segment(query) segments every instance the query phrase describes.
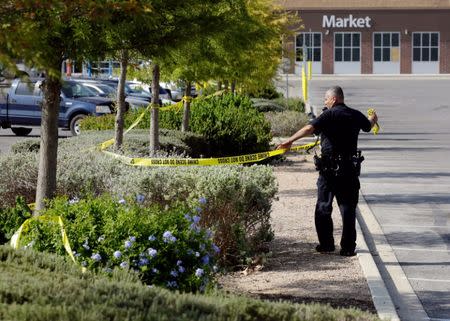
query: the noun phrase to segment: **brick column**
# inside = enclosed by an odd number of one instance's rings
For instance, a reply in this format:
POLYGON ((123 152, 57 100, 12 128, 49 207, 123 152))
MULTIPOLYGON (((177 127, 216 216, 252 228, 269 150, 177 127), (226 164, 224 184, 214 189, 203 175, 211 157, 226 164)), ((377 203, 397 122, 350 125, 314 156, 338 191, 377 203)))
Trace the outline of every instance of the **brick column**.
POLYGON ((364 74, 372 74, 373 72, 373 64, 372 33, 368 32, 362 32, 361 35, 362 39, 361 40, 361 73, 364 74))
POLYGON ((440 51, 439 55, 440 59, 440 73, 450 73, 450 32, 446 31, 441 31, 440 36, 440 51))
POLYGON ((407 36, 403 31, 400 35, 401 40, 400 47, 401 52, 400 71, 401 74, 410 74, 412 71, 412 32, 410 31, 409 30, 407 36))
POLYGON ((322 73, 325 74, 333 74, 334 72, 334 39, 333 32, 330 31, 328 35, 325 34, 325 32, 323 33, 322 50, 322 73))

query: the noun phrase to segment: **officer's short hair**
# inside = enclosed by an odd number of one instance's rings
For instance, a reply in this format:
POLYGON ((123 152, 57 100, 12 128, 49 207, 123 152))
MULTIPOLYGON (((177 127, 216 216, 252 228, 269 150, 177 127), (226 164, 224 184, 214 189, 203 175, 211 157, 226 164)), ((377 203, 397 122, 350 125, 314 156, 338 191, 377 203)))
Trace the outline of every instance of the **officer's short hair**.
POLYGON ((339 99, 340 100, 344 100, 344 94, 342 88, 339 86, 334 86, 327 90, 327 94, 333 97, 335 97, 339 99))

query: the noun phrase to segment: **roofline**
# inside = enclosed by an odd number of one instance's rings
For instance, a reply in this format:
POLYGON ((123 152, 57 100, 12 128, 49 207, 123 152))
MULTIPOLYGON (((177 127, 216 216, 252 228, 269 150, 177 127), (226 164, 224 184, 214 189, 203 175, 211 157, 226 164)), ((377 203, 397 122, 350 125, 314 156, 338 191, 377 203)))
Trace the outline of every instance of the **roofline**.
POLYGON ((342 0, 338 1, 336 0, 332 1, 328 0, 276 0, 276 3, 284 9, 289 10, 309 11, 316 10, 366 10, 370 11, 383 10, 443 10, 450 9, 450 0, 426 0, 427 4, 422 0, 413 0, 403 1, 399 0, 395 1, 378 0, 374 0, 370 2, 353 0, 342 0))

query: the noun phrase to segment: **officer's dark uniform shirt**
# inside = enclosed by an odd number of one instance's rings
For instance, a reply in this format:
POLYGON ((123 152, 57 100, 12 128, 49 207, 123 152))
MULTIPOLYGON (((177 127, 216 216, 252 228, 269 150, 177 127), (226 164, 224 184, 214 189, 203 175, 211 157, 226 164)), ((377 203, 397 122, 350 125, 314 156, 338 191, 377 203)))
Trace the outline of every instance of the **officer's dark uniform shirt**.
POLYGON ((318 118, 313 119, 310 124, 315 128, 314 134, 321 134, 321 148, 323 156, 335 157, 339 155, 345 157, 355 155, 357 151, 357 144, 358 136, 360 129, 368 133, 371 129, 371 124, 367 117, 359 111, 348 107, 344 104, 339 104, 330 109, 325 110, 318 118))

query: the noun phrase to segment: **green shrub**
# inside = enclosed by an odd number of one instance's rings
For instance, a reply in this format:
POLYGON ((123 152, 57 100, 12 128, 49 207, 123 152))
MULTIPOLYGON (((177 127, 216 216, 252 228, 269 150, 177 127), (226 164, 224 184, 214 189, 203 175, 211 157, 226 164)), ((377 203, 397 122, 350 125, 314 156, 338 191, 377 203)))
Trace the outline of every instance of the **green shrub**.
POLYGON ((277 112, 281 112, 286 110, 285 107, 278 103, 271 100, 255 98, 252 99, 253 105, 259 112, 270 112, 268 111, 277 112))
POLYGON ((268 112, 264 115, 271 125, 272 136, 290 136, 307 124, 308 124, 309 120, 306 114, 293 111, 287 111, 283 112, 268 112))
MULTIPOLYGON (((174 157, 178 156, 197 158, 209 155, 210 151, 209 142, 201 135, 190 132, 183 132, 175 130, 160 129, 159 133, 160 137, 160 150, 157 156, 165 157, 169 156, 174 157)), ((149 157, 149 134, 148 130, 139 129, 135 129, 125 136, 120 153, 131 157, 149 157)), ((72 147, 76 141, 77 148, 86 149, 90 146, 97 145, 104 141, 111 139, 114 135, 114 131, 87 131, 77 137, 73 137, 69 140, 65 139, 59 139, 62 146, 66 145, 66 141, 72 147)), ((11 148, 13 153, 25 153, 31 151, 39 151, 39 139, 27 139, 13 144, 11 148)), ((113 151, 113 145, 108 150, 113 151)))
POLYGON ((244 96, 228 94, 194 101, 191 122, 191 130, 202 135, 209 140, 213 154, 218 156, 229 155, 237 155, 245 153, 252 153, 268 150, 271 139, 269 123, 265 120, 264 116, 254 109, 251 101, 248 97, 244 96))
POLYGON ((300 112, 304 113, 304 103, 303 99, 299 98, 290 98, 286 99, 286 98, 281 97, 273 100, 272 99, 273 102, 283 106, 286 110, 288 110, 300 112))
POLYGON ((16 205, 17 206, 3 209, 0 208, 0 244, 5 244, 12 236, 16 231, 21 224, 27 219, 31 217, 31 212, 23 197, 17 197, 16 201, 16 205))
POLYGON ((111 277, 95 274, 90 272, 82 273, 74 264, 66 262, 60 257, 54 255, 25 250, 15 251, 8 246, 0 246, 0 265, 2 269, 0 276, 0 319, 11 321, 62 321, 83 320, 87 321, 150 320, 160 321, 164 320, 179 321, 195 320, 212 321, 242 320, 253 321, 336 321, 340 320, 357 321, 373 321, 380 320, 374 315, 354 309, 334 309, 328 306, 265 302, 249 298, 213 293, 206 295, 173 292, 157 287, 150 288, 139 283, 133 271, 115 270, 111 277))
POLYGON ((38 152, 40 149, 40 139, 36 138, 34 139, 30 138, 32 139, 27 139, 19 141, 15 143, 11 146, 11 152, 13 153, 34 152, 38 152))
POLYGON ((277 92, 276 87, 272 84, 271 84, 257 90, 245 93, 251 96, 249 97, 256 98, 271 99, 275 99, 281 97, 281 93, 277 92))
MULTIPOLYGON (((203 291, 212 279, 215 257, 219 252, 219 248, 212 242, 213 232, 200 227, 202 204, 193 209, 181 204, 166 208, 156 205, 145 207, 141 206, 145 196, 139 195, 137 201, 130 199, 117 200, 107 196, 80 200, 76 199, 55 198, 42 213, 43 217, 61 216, 65 223, 65 228, 75 256, 80 264, 90 269, 100 270, 111 274, 114 268, 131 269, 138 273, 145 283, 185 291, 203 291)), ((58 223, 40 220, 32 220, 24 229, 21 244, 43 252, 52 252, 66 256, 58 223)))
MULTIPOLYGON (((270 132, 270 127, 266 120, 252 106, 250 99, 246 96, 223 94, 225 95, 193 100, 190 124, 190 130, 202 136, 208 141, 211 148, 210 156, 227 156, 260 152, 268 150, 271 139, 270 132)), ((82 129, 89 130, 93 129, 97 130, 114 129, 114 115, 108 115, 100 117, 88 117, 83 120, 82 129)), ((183 113, 179 108, 160 112, 160 128, 175 129, 180 129, 183 113)), ((142 110, 128 111, 125 120, 126 129, 141 115, 142 110)), ((150 113, 148 112, 136 128, 149 128, 150 122, 150 113)))
MULTIPOLYGON (((113 130, 115 125, 115 114, 107 114, 102 116, 89 116, 83 119, 81 123, 81 130, 113 130)), ((174 108, 174 109, 159 112, 159 127, 162 128, 178 130, 181 128, 182 116, 183 113, 182 108, 174 108)), ((128 129, 145 110, 145 108, 139 108, 127 111, 125 114, 124 121, 124 127, 128 129)), ((139 124, 134 128, 141 129, 148 129, 150 126, 150 118, 151 114, 148 110, 139 124)))
MULTIPOLYGON (((203 197, 207 198, 208 202, 204 210, 201 225, 216 230, 215 242, 222 250, 220 257, 222 263, 231 264, 242 264, 247 257, 251 257, 271 235, 270 220, 271 204, 277 190, 275 179, 271 168, 267 166, 217 166, 161 168, 139 167, 130 167, 97 151, 90 151, 90 147, 110 138, 110 134, 99 132, 60 140, 58 156, 57 185, 57 195, 82 198, 107 193, 117 197, 134 197, 139 194, 145 195, 145 207, 156 203, 165 206, 178 201, 194 202, 203 197)), ((37 153, 21 153, 17 154, 0 155, 0 165, 2 172, 0 179, 0 208, 14 207, 16 196, 22 195, 28 203, 34 202, 36 191, 38 160, 37 153)))

